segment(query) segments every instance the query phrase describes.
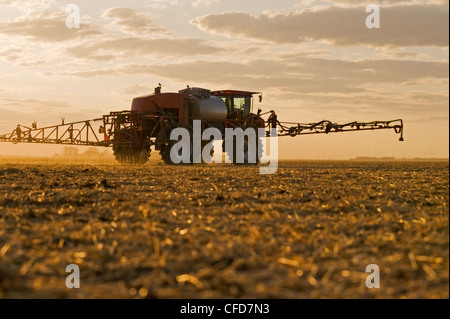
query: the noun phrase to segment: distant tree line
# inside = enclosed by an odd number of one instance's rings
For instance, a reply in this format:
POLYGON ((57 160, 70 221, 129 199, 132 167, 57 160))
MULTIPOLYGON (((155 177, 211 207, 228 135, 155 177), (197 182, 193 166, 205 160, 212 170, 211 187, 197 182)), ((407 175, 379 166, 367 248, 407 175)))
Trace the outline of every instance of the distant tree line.
POLYGON ((109 158, 114 156, 109 152, 108 148, 101 151, 98 147, 88 147, 85 152, 80 152, 79 148, 71 146, 67 146, 65 147, 64 147, 61 153, 58 153, 53 156, 54 158, 63 159, 78 158, 76 159, 83 158, 95 159, 104 158, 109 158))

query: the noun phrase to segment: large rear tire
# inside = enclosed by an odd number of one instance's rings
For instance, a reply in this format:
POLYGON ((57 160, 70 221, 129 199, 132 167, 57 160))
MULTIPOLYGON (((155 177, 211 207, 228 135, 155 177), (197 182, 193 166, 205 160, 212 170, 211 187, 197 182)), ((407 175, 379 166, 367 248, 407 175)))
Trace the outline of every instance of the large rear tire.
POLYGON ((244 140, 243 153, 243 163, 238 163, 238 155, 237 157, 238 152, 242 152, 242 150, 239 150, 236 141, 236 139, 234 139, 233 144, 233 150, 234 150, 233 154, 232 163, 235 165, 258 165, 260 162, 263 154, 263 150, 262 139, 257 137, 255 139, 256 152, 255 155, 250 154, 249 141, 249 137, 246 136, 244 140))
POLYGON ((150 150, 150 146, 144 147, 129 146, 125 145, 119 146, 113 146, 114 155, 117 161, 122 164, 130 165, 142 165, 148 162, 150 155, 151 151, 150 150))
MULTIPOLYGON (((160 153, 161 157, 165 164, 170 165, 191 165, 193 162, 193 145, 192 136, 190 128, 185 127, 190 132, 189 137, 190 135, 190 151, 188 157, 190 162, 186 163, 182 162, 178 163, 172 161, 171 154, 172 147, 180 141, 176 140, 170 140, 170 136, 173 129, 178 127, 171 128, 167 127, 163 132, 161 137, 161 141, 157 142, 160 146, 160 153)), ((177 155, 180 159, 182 155, 182 150, 180 148, 180 153, 177 155)))

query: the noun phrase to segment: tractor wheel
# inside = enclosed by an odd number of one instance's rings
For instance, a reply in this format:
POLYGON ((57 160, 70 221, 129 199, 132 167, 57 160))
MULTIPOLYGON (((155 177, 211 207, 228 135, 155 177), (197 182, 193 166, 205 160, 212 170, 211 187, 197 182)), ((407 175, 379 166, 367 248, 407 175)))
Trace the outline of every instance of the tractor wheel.
MULTIPOLYGON (((161 153, 161 157, 165 164, 170 165, 190 165, 193 163, 192 148, 192 142, 191 144, 189 158, 189 162, 187 163, 179 162, 181 163, 176 163, 172 161, 170 153, 172 148, 179 141, 171 141, 163 145, 162 144, 160 155, 161 153)), ((181 157, 182 155, 181 149, 178 155, 181 157)))
POLYGON ((235 139, 233 144, 234 148, 233 157, 232 161, 234 165, 257 165, 259 164, 263 154, 263 150, 262 139, 257 137, 255 138, 256 154, 252 156, 252 154, 250 154, 249 145, 249 138, 246 136, 244 140, 244 145, 243 156, 244 162, 242 163, 238 163, 237 160, 237 151, 241 152, 241 150, 237 150, 236 140, 235 139))
MULTIPOLYGON (((203 164, 211 164, 209 163, 208 163, 204 160, 203 155, 203 150, 206 145, 212 142, 213 141, 202 141, 201 146, 202 159, 201 162, 203 164)), ((210 152, 211 159, 213 159, 214 155, 214 147, 213 147, 210 152)))
POLYGON ((170 155, 170 151, 172 147, 175 143, 171 142, 169 142, 161 146, 161 149, 160 153, 161 157, 165 164, 170 165, 175 165, 175 164, 171 159, 170 155))
MULTIPOLYGON (((189 165, 193 163, 193 147, 192 134, 188 135, 191 137, 190 142, 190 144, 189 163, 185 163, 181 162, 180 163, 176 163, 171 159, 171 155, 170 155, 172 147, 180 141, 174 140, 170 140, 170 136, 172 129, 169 129, 165 130, 164 135, 162 138, 164 142, 160 142, 160 153, 161 157, 165 164, 170 165, 189 165)), ((180 151, 178 155, 180 158, 182 155, 182 151, 180 148, 180 151)), ((191 131, 188 127, 189 132, 191 133, 191 131)))
POLYGON ((149 146, 145 147, 120 146, 119 146, 113 148, 115 158, 118 162, 122 164, 133 165, 133 164, 142 165, 148 162, 150 155, 151 151, 149 146))

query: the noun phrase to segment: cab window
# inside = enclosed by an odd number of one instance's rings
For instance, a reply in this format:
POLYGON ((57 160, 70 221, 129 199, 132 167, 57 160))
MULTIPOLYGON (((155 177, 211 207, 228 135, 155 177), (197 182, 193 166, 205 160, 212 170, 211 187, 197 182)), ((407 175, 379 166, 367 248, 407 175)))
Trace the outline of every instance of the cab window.
POLYGON ((240 110, 241 111, 242 117, 243 119, 247 119, 250 113, 251 99, 250 97, 240 96, 221 96, 222 100, 224 101, 227 106, 228 114, 228 118, 232 118, 235 119, 237 118, 237 114, 240 110))

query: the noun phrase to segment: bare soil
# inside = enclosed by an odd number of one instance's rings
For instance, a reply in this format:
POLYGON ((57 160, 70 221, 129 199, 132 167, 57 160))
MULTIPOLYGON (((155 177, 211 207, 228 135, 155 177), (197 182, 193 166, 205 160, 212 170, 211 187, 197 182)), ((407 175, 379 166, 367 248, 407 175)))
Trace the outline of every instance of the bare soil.
POLYGON ((257 167, 214 165, 171 167, 155 161, 143 166, 70 164, 52 161, 19 162, 0 160, 0 298, 323 298, 449 298, 449 162, 357 162, 353 161, 315 162, 282 162, 276 175, 259 175, 257 167), (81 289, 69 289, 65 287, 66 267, 69 263, 80 266, 81 289), (366 267, 375 263, 380 269, 380 289, 366 288, 366 267))

